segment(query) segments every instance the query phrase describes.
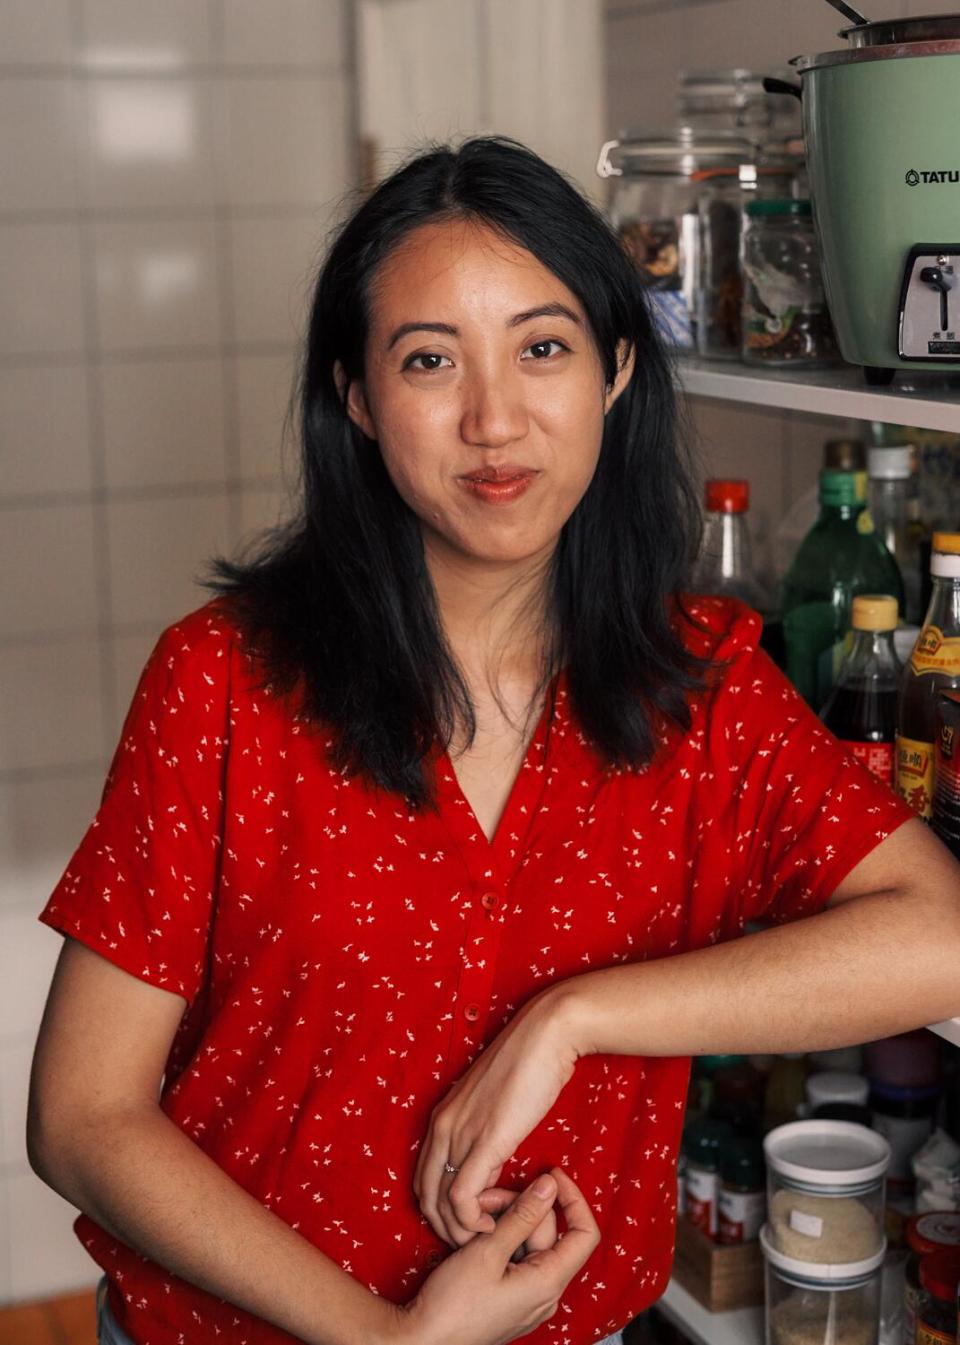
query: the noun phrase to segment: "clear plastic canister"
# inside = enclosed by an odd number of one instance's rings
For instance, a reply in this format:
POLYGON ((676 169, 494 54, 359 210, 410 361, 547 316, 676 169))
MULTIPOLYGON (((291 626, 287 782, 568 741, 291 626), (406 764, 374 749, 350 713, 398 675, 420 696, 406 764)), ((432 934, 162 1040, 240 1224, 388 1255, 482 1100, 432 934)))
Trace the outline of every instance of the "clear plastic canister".
POLYGON ((884 1244, 885 1173, 890 1160, 890 1146, 882 1136, 857 1123, 814 1118, 781 1126, 767 1135, 764 1141, 768 1178, 768 1232, 771 1245, 779 1254, 812 1268, 868 1261, 884 1244))
POLYGON ((765 1261, 765 1345, 877 1345, 879 1338, 882 1270, 885 1253, 885 1243, 870 1257, 855 1261, 812 1266, 784 1255, 773 1245, 769 1226, 764 1226, 760 1239, 765 1261))

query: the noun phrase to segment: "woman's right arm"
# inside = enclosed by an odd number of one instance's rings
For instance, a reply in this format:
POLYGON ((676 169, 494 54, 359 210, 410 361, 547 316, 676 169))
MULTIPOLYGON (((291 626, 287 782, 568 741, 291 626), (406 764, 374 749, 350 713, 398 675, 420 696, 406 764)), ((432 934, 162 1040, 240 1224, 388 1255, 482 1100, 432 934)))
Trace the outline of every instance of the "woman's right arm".
POLYGON ((31 1166, 45 1182, 125 1244, 183 1279, 278 1326, 310 1345, 377 1345, 381 1342, 445 1343, 454 1315, 464 1325, 457 1337, 486 1345, 514 1339, 551 1314, 564 1287, 600 1240, 591 1214, 568 1178, 556 1177, 571 1231, 551 1249, 528 1258, 529 1265, 512 1265, 509 1257, 539 1224, 550 1204, 525 1193, 491 1232, 457 1253, 434 1272, 412 1304, 404 1308, 372 1293, 231 1179, 167 1117, 158 1104, 163 1069, 184 1009, 184 998, 138 980, 73 939, 66 939, 53 980, 32 1065, 27 1141, 31 1166), (485 1321, 470 1316, 482 1307, 485 1321))

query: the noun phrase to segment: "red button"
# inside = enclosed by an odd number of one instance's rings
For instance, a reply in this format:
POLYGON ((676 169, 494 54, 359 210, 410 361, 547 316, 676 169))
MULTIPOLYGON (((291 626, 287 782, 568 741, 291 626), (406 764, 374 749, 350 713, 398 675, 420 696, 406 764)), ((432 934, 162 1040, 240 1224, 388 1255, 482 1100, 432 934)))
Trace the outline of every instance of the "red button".
POLYGON ((487 892, 481 898, 481 905, 488 911, 492 911, 496 909, 499 904, 499 898, 497 894, 492 892, 487 892))
POLYGON ((465 1018, 466 1018, 470 1021, 476 1021, 480 1015, 480 1009, 478 1005, 474 1004, 468 1004, 463 1010, 465 1018))

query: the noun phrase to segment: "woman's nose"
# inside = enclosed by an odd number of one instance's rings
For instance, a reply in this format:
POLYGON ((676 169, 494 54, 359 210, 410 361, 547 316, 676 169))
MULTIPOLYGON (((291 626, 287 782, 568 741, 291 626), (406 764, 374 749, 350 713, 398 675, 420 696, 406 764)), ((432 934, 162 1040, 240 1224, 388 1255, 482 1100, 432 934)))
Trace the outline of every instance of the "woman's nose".
POLYGON ((523 438, 527 427, 527 415, 518 391, 512 387, 508 377, 492 374, 474 377, 467 388, 461 421, 461 434, 464 442, 479 446, 500 447, 523 438))

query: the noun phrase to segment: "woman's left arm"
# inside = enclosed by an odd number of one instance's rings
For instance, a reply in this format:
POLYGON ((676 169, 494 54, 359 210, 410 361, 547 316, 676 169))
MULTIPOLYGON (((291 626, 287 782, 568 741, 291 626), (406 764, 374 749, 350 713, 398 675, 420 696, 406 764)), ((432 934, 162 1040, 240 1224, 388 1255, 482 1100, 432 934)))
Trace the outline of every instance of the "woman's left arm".
POLYGON ((434 1113, 417 1168, 415 1187, 423 1211, 439 1235, 459 1245, 492 1226, 477 1202, 482 1191, 550 1108, 582 1055, 597 1053, 657 1056, 823 1050, 891 1035, 960 1014, 960 866, 921 821, 910 820, 879 844, 843 879, 821 914, 690 953, 590 972, 555 984, 528 1003, 481 1055, 434 1113), (445 1160, 461 1168, 452 1182, 441 1174, 445 1160))

